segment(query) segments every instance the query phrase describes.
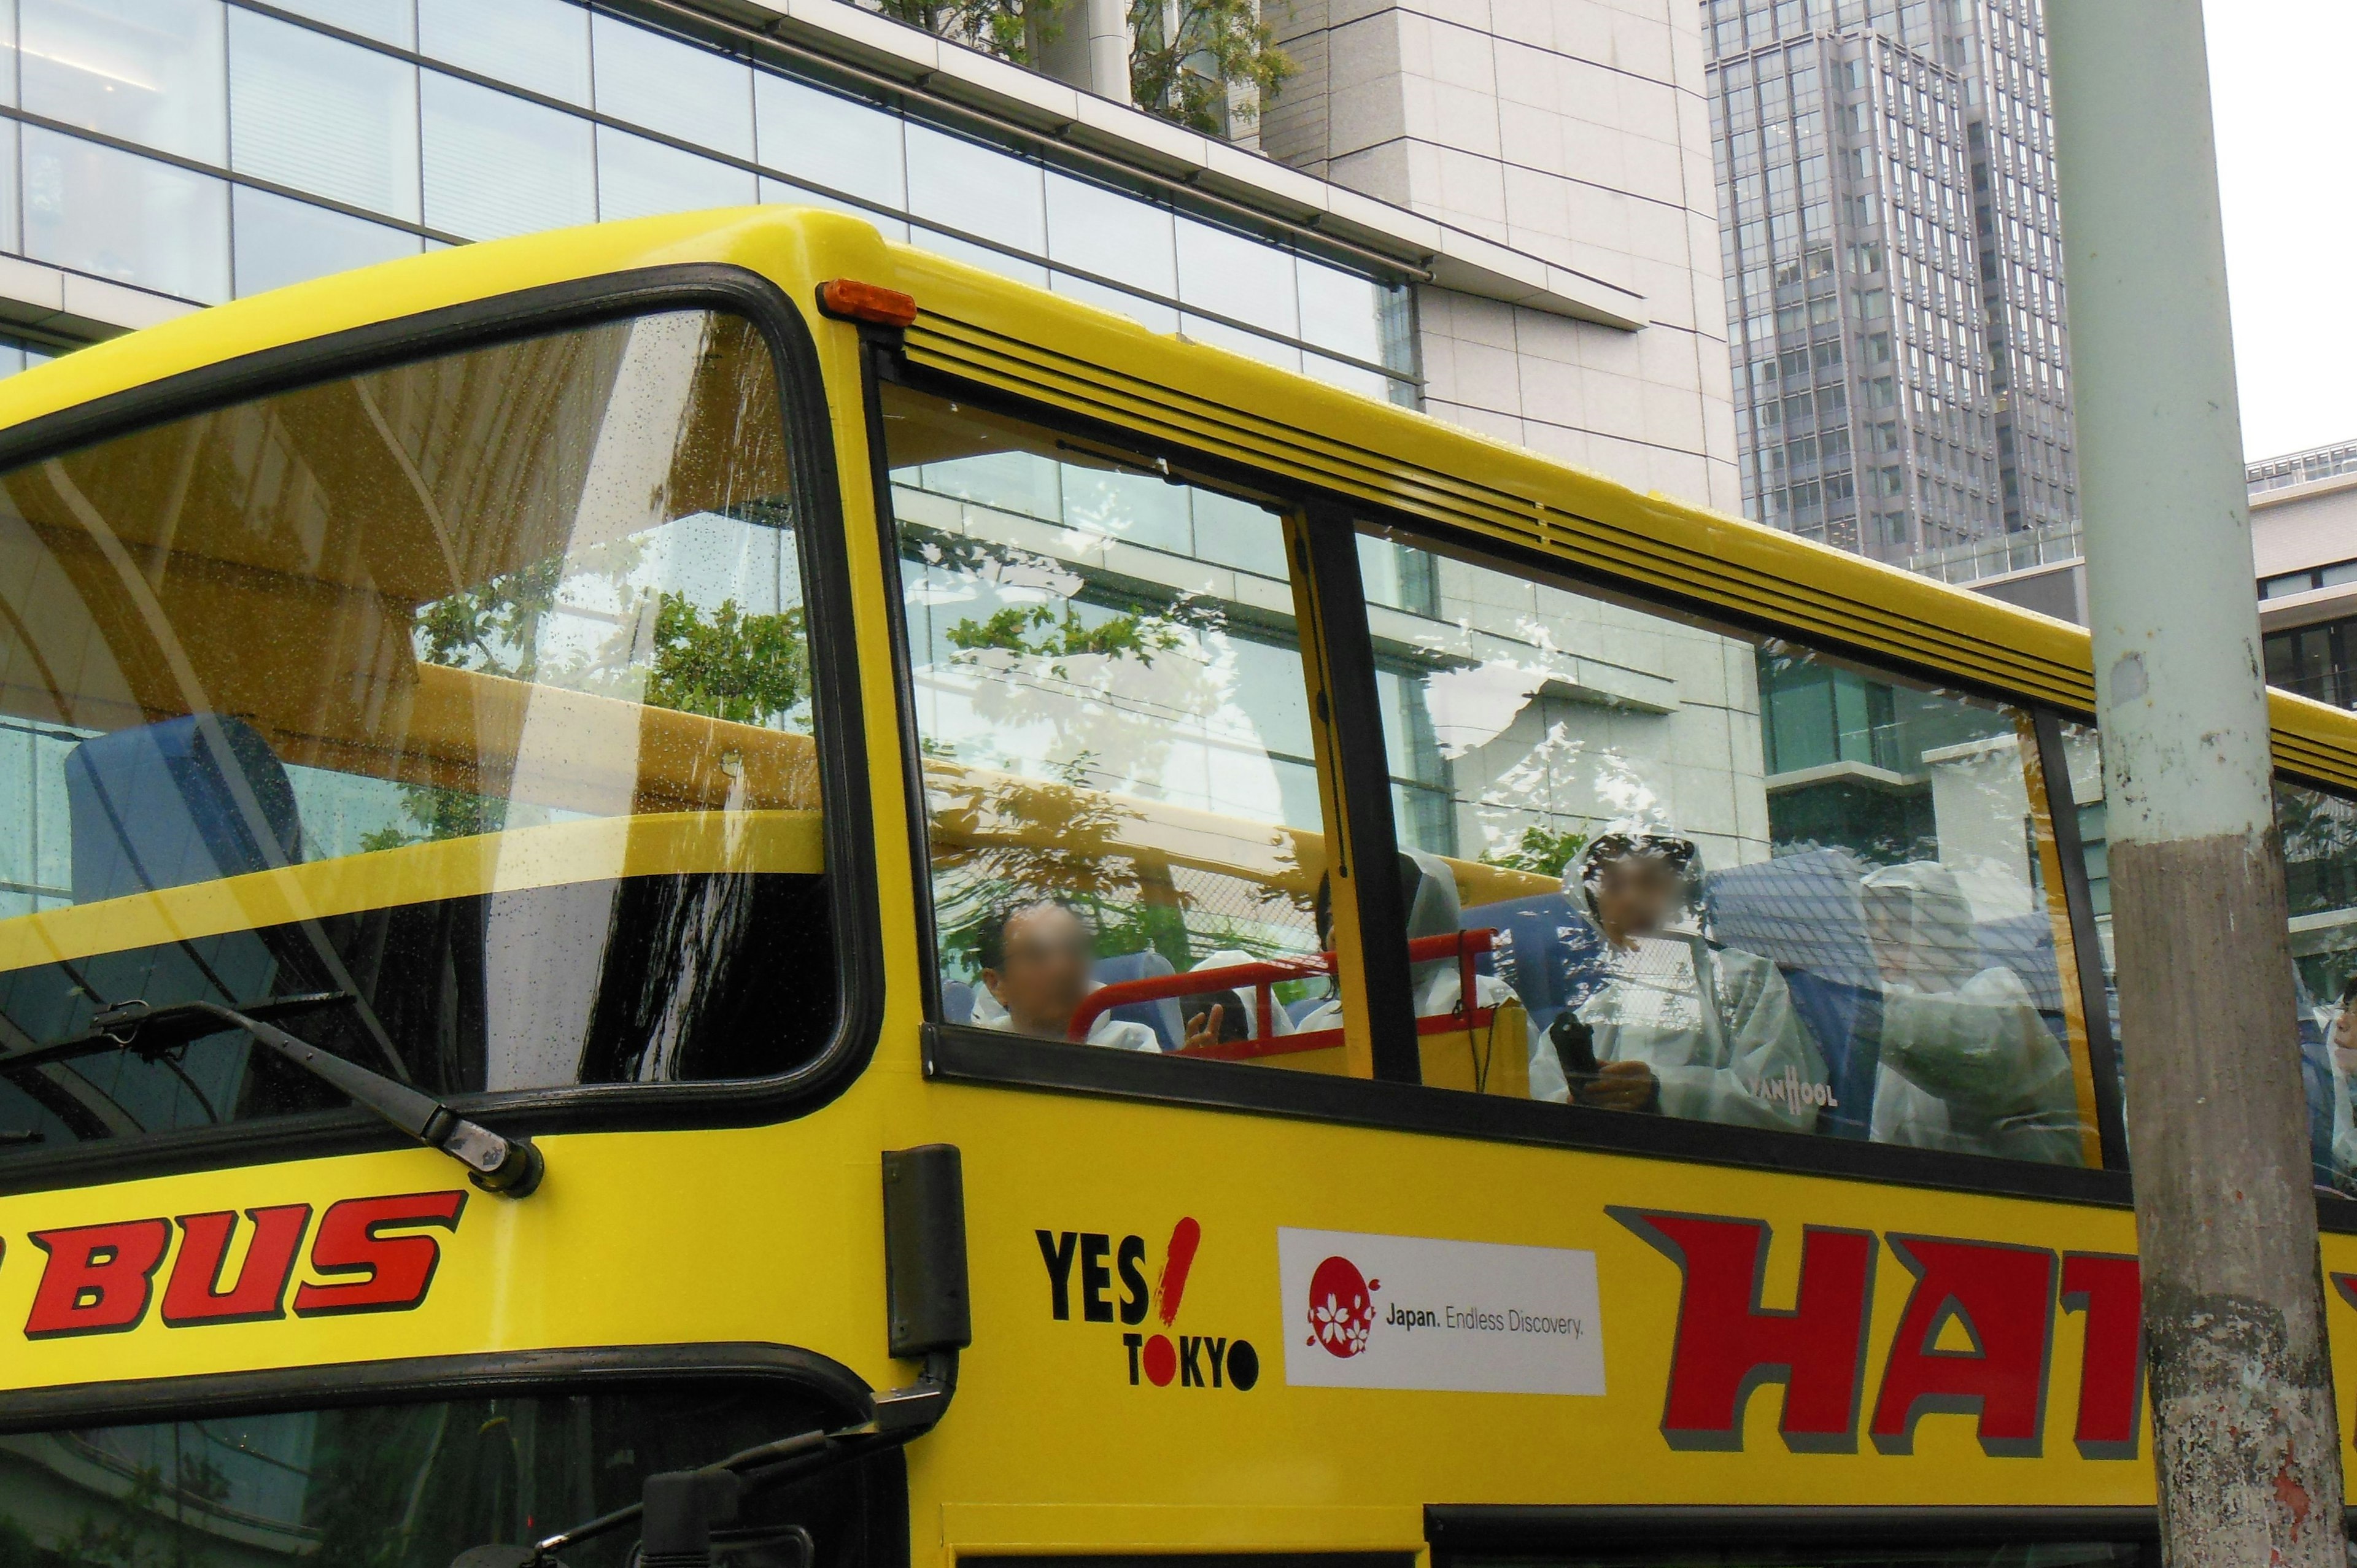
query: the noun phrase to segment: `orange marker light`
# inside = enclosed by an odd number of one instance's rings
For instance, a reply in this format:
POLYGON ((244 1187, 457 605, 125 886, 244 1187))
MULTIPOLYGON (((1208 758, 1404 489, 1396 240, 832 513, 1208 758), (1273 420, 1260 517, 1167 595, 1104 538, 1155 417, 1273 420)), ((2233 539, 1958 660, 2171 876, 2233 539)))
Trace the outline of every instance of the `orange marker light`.
POLYGON ((859 321, 896 328, 904 328, 913 324, 918 313, 917 302, 909 294, 847 278, 823 282, 818 289, 818 303, 823 313, 832 317, 859 321))

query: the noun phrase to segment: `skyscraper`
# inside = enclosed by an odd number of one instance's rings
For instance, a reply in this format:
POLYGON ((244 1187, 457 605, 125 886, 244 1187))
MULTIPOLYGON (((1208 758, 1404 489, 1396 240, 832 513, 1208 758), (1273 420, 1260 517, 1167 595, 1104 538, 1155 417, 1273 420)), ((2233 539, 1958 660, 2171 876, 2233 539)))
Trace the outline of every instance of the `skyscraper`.
POLYGON ((2075 532, 2077 502, 2040 0, 1702 0, 1744 506, 1749 516, 1833 544, 1962 579, 2029 563, 2075 532))

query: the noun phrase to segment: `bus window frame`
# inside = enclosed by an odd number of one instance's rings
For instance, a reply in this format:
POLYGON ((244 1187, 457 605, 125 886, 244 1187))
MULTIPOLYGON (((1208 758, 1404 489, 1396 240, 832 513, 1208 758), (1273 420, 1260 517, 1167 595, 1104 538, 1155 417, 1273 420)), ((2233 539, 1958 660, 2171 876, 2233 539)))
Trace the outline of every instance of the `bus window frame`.
MULTIPOLYGON (((824 854, 834 933, 838 1015, 828 1043, 800 1067, 762 1078, 573 1085, 450 1096, 450 1103, 522 1134, 742 1127, 790 1121, 819 1110, 853 1084, 871 1059, 881 1034, 884 984, 863 694, 856 651, 857 595, 845 542, 844 509, 824 375, 805 315, 772 281, 729 263, 685 263, 617 272, 497 295, 240 355, 76 404, 0 432, 0 472, 210 411, 392 367, 664 311, 703 309, 742 317, 759 333, 776 368, 798 516, 797 529, 811 647, 839 651, 813 658, 813 731, 819 760, 824 854)), ((70 1187, 159 1175, 413 1146, 366 1112, 340 1109, 7 1155, 0 1163, 0 1194, 70 1187)))
MULTIPOLYGON (((886 582, 910 838, 912 895, 919 915, 924 1074, 941 1081, 1107 1098, 1715 1165, 1847 1178, 1882 1184, 2130 1208, 2132 1200, 2126 1166, 2072 1167, 1474 1094, 1431 1092, 1412 1082, 1276 1071, 1251 1065, 1073 1046, 942 1022, 910 649, 897 582, 886 582)), ((1378 507, 908 361, 895 332, 870 332, 863 358, 871 478, 883 560, 899 559, 879 390, 888 381, 1121 449, 1168 456, 1173 471, 1234 492, 1265 497, 1299 517, 1326 511, 1392 531, 1415 543, 1501 569, 1554 578, 1603 599, 1760 638, 1791 634, 1756 616, 1602 576, 1544 553, 1461 532, 1404 509, 1378 507)), ((2050 707, 1982 682, 1811 638, 1803 646, 1867 670, 2001 703, 2036 717, 2050 707)), ((1380 734, 1380 713, 1351 702, 1348 682, 1329 693, 1336 726, 1380 734)), ((1324 659, 1336 661, 1336 623, 1350 621, 1368 639, 1365 605, 1323 606, 1324 659)), ((2083 865, 2074 881, 2066 862, 2065 888, 2074 911, 2087 908, 2083 865)), ((2098 1129, 2107 1158, 2118 1137, 2115 1104, 2112 1130, 2098 1129)), ((1387 778, 1360 783, 1389 789, 1387 778)))

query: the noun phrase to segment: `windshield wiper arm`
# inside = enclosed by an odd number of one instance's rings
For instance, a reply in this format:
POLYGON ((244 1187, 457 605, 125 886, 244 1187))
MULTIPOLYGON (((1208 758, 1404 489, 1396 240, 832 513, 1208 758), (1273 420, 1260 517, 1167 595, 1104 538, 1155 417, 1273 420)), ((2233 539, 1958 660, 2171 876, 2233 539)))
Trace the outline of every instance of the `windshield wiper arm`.
MULTIPOLYGON (((464 1117, 431 1096, 312 1045, 246 1012, 200 999, 158 1007, 133 999, 99 1011, 87 1033, 0 1058, 0 1069, 15 1070, 113 1049, 130 1049, 150 1057, 227 1027, 241 1030, 274 1054, 340 1090, 355 1103, 417 1141, 451 1156, 468 1168, 472 1183, 487 1191, 519 1199, 534 1191, 544 1175, 544 1159, 529 1140, 506 1138, 464 1117)), ((339 993, 274 1000, 268 1010, 283 1013, 350 999, 339 993)))

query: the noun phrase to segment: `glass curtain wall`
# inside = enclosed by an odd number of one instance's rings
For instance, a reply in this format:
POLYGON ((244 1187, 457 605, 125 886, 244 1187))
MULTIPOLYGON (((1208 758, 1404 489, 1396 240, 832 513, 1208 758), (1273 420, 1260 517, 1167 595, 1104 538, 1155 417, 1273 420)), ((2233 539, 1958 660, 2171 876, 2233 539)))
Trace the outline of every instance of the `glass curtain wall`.
POLYGON ((838 207, 876 222, 887 233, 1122 314, 1374 396, 1413 405, 1416 392, 1406 286, 1314 255, 1285 236, 1225 226, 1158 197, 1051 166, 1028 145, 968 134, 566 0, 297 0, 270 7, 213 0, 0 0, 0 252, 207 304, 437 246, 593 221, 758 202, 838 207))

